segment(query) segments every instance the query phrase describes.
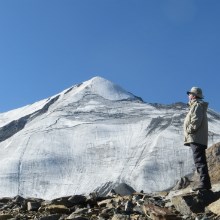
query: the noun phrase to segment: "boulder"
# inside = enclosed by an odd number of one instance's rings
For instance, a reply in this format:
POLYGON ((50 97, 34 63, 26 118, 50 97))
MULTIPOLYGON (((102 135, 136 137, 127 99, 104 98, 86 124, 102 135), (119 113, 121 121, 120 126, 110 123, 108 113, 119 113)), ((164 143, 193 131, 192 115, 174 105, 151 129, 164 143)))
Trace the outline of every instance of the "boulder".
POLYGON ((133 188, 125 183, 121 183, 113 189, 115 193, 120 195, 122 196, 131 195, 136 192, 133 188))
POLYGON ((208 210, 209 210, 215 214, 219 215, 220 217, 220 199, 212 203, 208 206, 208 210))

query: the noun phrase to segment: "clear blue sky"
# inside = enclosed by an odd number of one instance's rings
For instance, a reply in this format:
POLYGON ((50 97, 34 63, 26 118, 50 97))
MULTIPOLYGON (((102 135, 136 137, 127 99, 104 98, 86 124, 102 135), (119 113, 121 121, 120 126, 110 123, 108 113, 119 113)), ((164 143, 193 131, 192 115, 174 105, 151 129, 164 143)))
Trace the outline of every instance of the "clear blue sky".
POLYGON ((178 102, 188 102, 186 91, 193 86, 198 86, 203 88, 205 99, 210 103, 210 107, 220 113, 220 12, 220 0, 215 0, 0 0, 0 74, 1 78, 0 91, 0 112, 11 110, 40 100, 56 94, 71 86, 89 79, 95 76, 100 76, 112 81, 137 96, 141 97, 145 102, 167 104, 178 102))

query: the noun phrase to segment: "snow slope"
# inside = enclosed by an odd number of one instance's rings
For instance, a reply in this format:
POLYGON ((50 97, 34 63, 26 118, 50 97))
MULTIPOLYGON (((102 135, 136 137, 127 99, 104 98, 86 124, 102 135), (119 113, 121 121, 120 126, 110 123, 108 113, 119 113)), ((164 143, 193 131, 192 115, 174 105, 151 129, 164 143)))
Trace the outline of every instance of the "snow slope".
MULTIPOLYGON (((97 188, 102 190, 121 182, 125 182, 137 190, 143 190, 147 192, 163 190, 171 186, 182 176, 191 172, 193 167, 191 152, 188 148, 183 146, 183 138, 182 125, 187 110, 184 104, 178 103, 171 105, 155 105, 142 102, 141 99, 126 91, 119 86, 101 77, 96 77, 81 84, 72 87, 52 97, 22 108, 0 114, 0 197, 18 195, 40 197, 46 199, 50 199, 62 196, 74 194, 89 193, 97 188)), ((209 109, 209 121, 210 145, 219 141, 220 129, 218 125, 220 121, 220 115, 209 109)))

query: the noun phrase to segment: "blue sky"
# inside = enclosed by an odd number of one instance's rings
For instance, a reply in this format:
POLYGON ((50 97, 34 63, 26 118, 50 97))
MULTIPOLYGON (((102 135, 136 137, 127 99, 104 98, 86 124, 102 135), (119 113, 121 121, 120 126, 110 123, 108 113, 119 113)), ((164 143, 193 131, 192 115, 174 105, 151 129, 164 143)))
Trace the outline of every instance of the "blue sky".
POLYGON ((214 0, 71 0, 0 0, 0 74, 1 78, 0 95, 0 112, 11 110, 40 100, 56 94, 67 88, 96 76, 101 76, 119 85, 136 96, 140 96, 145 102, 167 104, 178 102, 188 102, 186 91, 193 86, 202 87, 205 96, 205 100, 209 102, 209 107, 220 113, 219 85, 220 79, 220 0, 214 0))

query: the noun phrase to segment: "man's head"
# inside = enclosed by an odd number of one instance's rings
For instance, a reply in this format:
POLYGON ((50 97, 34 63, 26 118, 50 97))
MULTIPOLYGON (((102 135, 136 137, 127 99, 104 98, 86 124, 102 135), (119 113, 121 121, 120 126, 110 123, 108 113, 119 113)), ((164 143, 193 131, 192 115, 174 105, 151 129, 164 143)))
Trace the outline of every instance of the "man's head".
POLYGON ((187 91, 187 94, 192 97, 189 99, 195 99, 196 98, 203 99, 204 97, 202 93, 202 89, 198 87, 192 87, 190 91, 187 91))

